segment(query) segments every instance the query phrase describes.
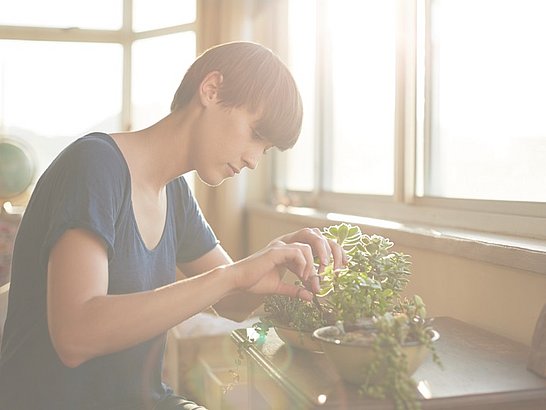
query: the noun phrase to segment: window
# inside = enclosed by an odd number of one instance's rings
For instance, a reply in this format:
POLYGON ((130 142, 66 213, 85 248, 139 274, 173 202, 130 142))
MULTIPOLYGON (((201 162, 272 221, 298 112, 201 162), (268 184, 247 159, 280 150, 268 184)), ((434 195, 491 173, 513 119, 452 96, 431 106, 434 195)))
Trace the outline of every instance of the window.
POLYGON ((46 2, 39 0, 0 0, 0 135, 7 135, 27 142, 33 150, 38 163, 38 173, 42 173, 55 156, 69 143, 78 137, 95 130, 110 132, 146 127, 169 112, 171 100, 183 74, 195 57, 196 49, 195 25, 196 13, 196 0, 173 1, 137 0, 131 2, 133 9, 127 8, 122 0, 97 0, 90 2, 76 2, 72 0, 54 0, 46 2))
POLYGON ((330 177, 324 177, 325 186, 335 192, 362 193, 385 195, 392 195, 394 188, 394 94, 395 74, 394 9, 392 0, 386 0, 379 2, 354 2, 349 13, 345 10, 332 4, 325 17, 330 39, 330 91, 329 95, 332 117, 330 134, 335 136, 335 143, 331 143, 327 160, 330 164, 330 177), (346 40, 352 37, 360 38, 358 43, 346 40), (354 178, 372 174, 373 178, 354 178))
POLYGON ((95 0, 91 1, 55 0, 42 1, 38 0, 0 0, 0 25, 28 27, 52 27, 115 30, 121 29, 122 24, 123 0, 95 0))
POLYGON ((436 0, 431 3, 429 44, 430 71, 424 74, 429 76, 431 106, 429 114, 430 150, 423 195, 452 198, 517 201, 546 202, 546 190, 540 188, 546 181, 546 78, 546 53, 542 52, 546 47, 546 27, 543 23, 546 13, 546 4, 542 1, 454 1, 436 0))
POLYGON ((132 125, 134 129, 140 129, 150 125, 169 112, 172 98, 181 81, 184 72, 191 64, 195 57, 195 49, 196 39, 193 30, 179 33, 143 39, 133 42, 133 66, 132 97, 133 121, 132 125))
POLYGON ((99 44, 95 43, 15 40, 0 40, 0 56, 2 73, 0 88, 2 95, 2 121, 4 128, 1 133, 21 138, 28 143, 36 154, 40 171, 44 170, 58 152, 70 141, 80 134, 100 127, 110 130, 117 130, 121 129, 122 55, 122 47, 118 44, 99 44))
POLYGON ((314 7, 304 7, 299 0, 289 0, 289 64, 299 85, 304 102, 305 116, 302 134, 295 149, 276 155, 275 182, 278 203, 310 206, 319 210, 542 238, 546 238, 546 115, 546 56, 540 51, 546 48, 546 4, 539 0, 419 0, 412 2, 388 0, 313 1, 314 7))
POLYGON ((166 27, 177 26, 183 24, 192 24, 196 19, 196 0, 132 0, 134 10, 133 15, 133 27, 134 31, 139 32, 158 29, 166 27))
POLYGON ((340 7, 334 2, 316 2, 316 7, 309 7, 309 2, 292 1, 290 11, 291 65, 304 101, 305 119, 302 138, 287 162, 288 172, 285 185, 289 189, 311 190, 318 185, 319 189, 335 192, 366 193, 392 196, 394 187, 394 83, 395 77, 394 0, 344 2, 345 7, 340 7), (318 160, 321 165, 317 174, 313 173, 313 166, 318 160), (374 175, 373 179, 356 177, 361 175, 374 175))

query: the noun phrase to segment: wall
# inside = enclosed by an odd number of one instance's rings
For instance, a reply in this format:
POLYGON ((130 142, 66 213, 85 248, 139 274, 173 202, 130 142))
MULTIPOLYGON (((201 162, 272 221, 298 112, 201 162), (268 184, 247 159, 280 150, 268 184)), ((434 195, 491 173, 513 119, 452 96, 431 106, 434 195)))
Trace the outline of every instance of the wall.
MULTIPOLYGON (((385 235, 385 231, 380 229, 374 230, 368 226, 360 226, 365 232, 383 234, 395 242, 395 249, 412 256, 412 278, 407 289, 408 294, 419 294, 425 301, 430 316, 451 316, 530 346, 535 324, 542 307, 546 302, 546 275, 542 273, 535 273, 447 254, 442 252, 428 250, 422 245, 412 246, 407 237, 397 240, 396 233, 385 235)), ((247 230, 249 251, 253 252, 264 246, 274 237, 308 226, 325 226, 333 224, 333 221, 309 216, 289 216, 264 207, 250 207, 247 213, 247 230)))

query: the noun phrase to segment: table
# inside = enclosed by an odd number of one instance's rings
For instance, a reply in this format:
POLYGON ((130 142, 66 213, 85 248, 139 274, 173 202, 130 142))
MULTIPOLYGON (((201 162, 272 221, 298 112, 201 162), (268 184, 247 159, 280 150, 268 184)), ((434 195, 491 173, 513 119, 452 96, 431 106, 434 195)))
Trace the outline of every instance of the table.
MULTIPOLYGON (((434 319, 434 328, 439 331, 440 337, 435 346, 444 366, 443 370, 428 358, 413 376, 418 384, 418 394, 423 409, 466 409, 515 410, 546 409, 546 380, 527 370, 526 366, 529 350, 526 346, 449 317, 439 317, 434 319)), ((232 331, 232 338, 246 358, 250 410, 275 409, 337 409, 341 410, 360 409, 394 409, 393 403, 387 400, 370 399, 359 395, 357 387, 342 381, 333 366, 324 354, 302 350, 284 344, 271 328, 265 339, 248 344, 249 337, 256 337, 255 331, 251 328, 232 331)))

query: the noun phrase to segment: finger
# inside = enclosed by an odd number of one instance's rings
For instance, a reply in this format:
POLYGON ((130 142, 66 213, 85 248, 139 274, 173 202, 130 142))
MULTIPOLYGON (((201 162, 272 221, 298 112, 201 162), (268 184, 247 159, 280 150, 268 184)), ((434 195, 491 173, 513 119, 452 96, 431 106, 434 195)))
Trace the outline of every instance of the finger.
POLYGON ((288 245, 296 249, 300 252, 303 259, 299 258, 297 260, 300 265, 301 270, 299 273, 294 271, 300 278, 304 282, 306 282, 310 276, 316 273, 314 265, 313 256, 313 252, 309 244, 303 243, 297 243, 299 242, 288 245))
POLYGON ((322 273, 327 265, 329 265, 331 260, 333 259, 334 265, 334 269, 339 269, 346 265, 348 261, 347 256, 344 250, 335 240, 325 238, 322 234, 321 231, 316 228, 312 230, 316 234, 317 239, 312 245, 314 251, 319 261, 319 267, 318 272, 322 273))
POLYGON ((290 285, 284 282, 281 282, 278 288, 276 293, 286 295, 295 298, 297 298, 308 301, 312 301, 313 295, 310 291, 300 286, 290 285))
POLYGON ((335 270, 342 268, 348 262, 346 253, 340 245, 334 240, 328 238, 328 244, 329 242, 330 249, 334 262, 333 266, 335 270))
POLYGON ((316 228, 312 230, 316 236, 316 246, 314 247, 316 255, 320 262, 320 267, 319 271, 323 270, 324 266, 327 266, 330 262, 331 251, 329 243, 323 235, 320 229, 316 228))
POLYGON ((318 261, 319 268, 319 272, 323 271, 325 266, 329 265, 331 252, 330 251, 330 247, 326 239, 318 228, 305 228, 299 232, 299 238, 300 242, 306 243, 312 248, 312 253, 318 261))
POLYGON ((278 266, 283 266, 297 276, 304 283, 310 273, 305 271, 309 269, 308 265, 309 263, 305 255, 305 250, 302 244, 285 244, 282 246, 278 246, 269 250, 275 254, 275 264, 278 266))
POLYGON ((314 293, 318 293, 320 290, 320 282, 321 276, 317 273, 311 275, 308 279, 306 283, 306 288, 311 289, 314 293))
POLYGON ((331 256, 332 256, 331 247, 329 243, 326 238, 322 234, 322 232, 317 228, 312 229, 316 235, 317 239, 316 245, 313 248, 315 252, 314 252, 319 262, 318 273, 322 273, 325 267, 329 265, 331 256))
POLYGON ((331 257, 330 247, 326 239, 322 234, 321 230, 317 228, 305 228, 282 238, 291 243, 306 243, 311 247, 313 255, 317 257, 319 265, 321 270, 330 263, 330 255, 331 257))

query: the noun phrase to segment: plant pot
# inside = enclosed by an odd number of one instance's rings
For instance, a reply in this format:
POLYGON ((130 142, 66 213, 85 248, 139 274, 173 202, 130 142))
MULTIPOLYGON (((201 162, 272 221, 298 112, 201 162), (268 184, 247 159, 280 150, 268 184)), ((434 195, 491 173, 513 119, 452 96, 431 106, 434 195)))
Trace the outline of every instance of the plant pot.
MULTIPOLYGON (((322 350, 334 365, 342 379, 350 383, 359 385, 364 383, 364 369, 373 361, 375 354, 370 344, 346 344, 335 337, 341 333, 336 326, 328 326, 317 329, 313 333, 313 337, 320 342, 322 350)), ((401 347, 407 358, 408 370, 408 374, 412 375, 423 362, 429 353, 428 347, 418 342, 410 342, 401 347)), ((432 342, 439 340, 439 332, 433 331, 431 338, 432 342)))
POLYGON ((317 352, 322 352, 321 346, 319 341, 313 338, 313 332, 300 331, 296 329, 275 325, 274 329, 281 340, 292 347, 317 352))

